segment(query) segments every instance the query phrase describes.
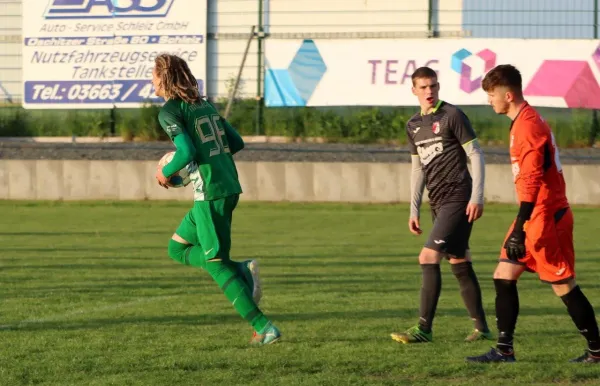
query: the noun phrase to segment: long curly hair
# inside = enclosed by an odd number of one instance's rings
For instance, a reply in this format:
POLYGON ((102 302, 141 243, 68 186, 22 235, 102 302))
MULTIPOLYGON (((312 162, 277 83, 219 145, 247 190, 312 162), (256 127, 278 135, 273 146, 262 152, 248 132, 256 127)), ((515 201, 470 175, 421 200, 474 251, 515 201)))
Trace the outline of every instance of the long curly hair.
POLYGON ((186 61, 176 55, 166 54, 161 54, 155 58, 155 71, 160 80, 164 93, 165 99, 172 99, 179 98, 188 103, 195 103, 199 101, 201 97, 197 81, 190 70, 186 61))

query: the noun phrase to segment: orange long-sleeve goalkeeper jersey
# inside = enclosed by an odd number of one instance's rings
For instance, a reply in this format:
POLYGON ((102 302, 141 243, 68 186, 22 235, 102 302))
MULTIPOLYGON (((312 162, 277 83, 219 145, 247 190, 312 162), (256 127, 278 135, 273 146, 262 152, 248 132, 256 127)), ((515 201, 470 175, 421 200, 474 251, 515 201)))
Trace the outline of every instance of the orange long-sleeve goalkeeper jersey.
POLYGON ((569 205, 566 195, 566 186, 559 157, 559 153, 550 127, 534 108, 526 102, 512 123, 510 133, 510 154, 514 181, 519 202, 531 202, 535 203, 534 215, 541 212, 554 212, 569 205))

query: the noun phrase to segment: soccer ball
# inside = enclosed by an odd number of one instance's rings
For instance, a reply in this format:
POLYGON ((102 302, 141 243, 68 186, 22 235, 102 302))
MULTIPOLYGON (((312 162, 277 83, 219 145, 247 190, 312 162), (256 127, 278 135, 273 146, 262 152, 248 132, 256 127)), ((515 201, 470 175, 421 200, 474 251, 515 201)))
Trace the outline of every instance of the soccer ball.
MULTIPOLYGON (((191 181, 189 171, 187 166, 182 169, 176 173, 172 175, 169 179, 169 187, 178 188, 184 187, 188 185, 191 181)), ((175 153, 173 150, 172 152, 166 153, 160 160, 158 166, 162 168, 171 161, 175 153)))

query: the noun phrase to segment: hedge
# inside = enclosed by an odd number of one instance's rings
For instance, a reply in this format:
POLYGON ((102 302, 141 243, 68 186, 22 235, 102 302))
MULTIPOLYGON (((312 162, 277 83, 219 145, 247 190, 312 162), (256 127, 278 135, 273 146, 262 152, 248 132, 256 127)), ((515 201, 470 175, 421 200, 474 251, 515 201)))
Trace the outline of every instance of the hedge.
MULTIPOLYGON (((417 109, 413 107, 365 107, 291 108, 264 108, 264 123, 260 135, 283 136, 299 138, 320 137, 330 142, 369 143, 389 143, 404 144, 406 140, 404 130, 406 122, 417 109)), ((111 110, 25 110, 20 107, 1 107, 0 112, 0 136, 110 136, 111 110)), ((592 114, 590 110, 550 109, 541 108, 541 112, 552 127, 560 147, 579 147, 588 145, 592 129, 592 114)), ((149 141, 167 139, 157 121, 158 106, 149 105, 138 109, 116 109, 115 118, 116 134, 127 140, 149 141)), ((507 117, 495 115, 489 106, 466 106, 462 109, 467 113, 481 141, 487 144, 507 144, 509 123, 507 117)), ((229 120, 243 135, 255 135, 256 105, 255 100, 238 100, 233 104, 229 120)), ((222 112, 225 107, 225 101, 216 101, 217 105, 222 112)))

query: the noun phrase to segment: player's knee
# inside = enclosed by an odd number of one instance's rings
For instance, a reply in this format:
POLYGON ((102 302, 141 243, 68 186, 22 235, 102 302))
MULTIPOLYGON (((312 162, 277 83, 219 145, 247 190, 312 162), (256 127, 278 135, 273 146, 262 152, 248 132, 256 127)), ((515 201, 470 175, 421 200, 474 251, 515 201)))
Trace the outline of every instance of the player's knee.
POLYGON ((514 280, 516 279, 514 274, 513 273, 510 269, 505 269, 505 267, 503 266, 498 266, 494 272, 493 277, 494 280, 514 280))
POLYGON ((473 271, 474 274, 472 267, 472 263, 463 259, 462 258, 460 262, 451 262, 451 269, 454 275, 458 280, 462 280, 462 279, 470 276, 473 271))
POLYGON ((187 250, 192 245, 187 244, 183 244, 176 241, 170 238, 168 246, 168 253, 169 257, 178 262, 182 264, 186 264, 186 260, 185 257, 187 250))
POLYGON ((457 266, 463 266, 466 264, 471 263, 471 258, 469 257, 460 257, 460 255, 448 254, 447 257, 452 267, 457 266))
POLYGON ((518 264, 513 264, 505 261, 501 261, 496 268, 494 272, 493 279, 514 280, 518 280, 520 276, 525 270, 525 266, 518 264))
POLYGON ((552 288, 554 292, 558 297, 562 297, 566 295, 574 289, 577 285, 574 278, 572 278, 563 283, 558 284, 554 284, 553 283, 552 288))
POLYGON ((435 250, 426 247, 424 248, 423 248, 419 256, 419 264, 440 264, 441 261, 444 255, 444 254, 435 250))

